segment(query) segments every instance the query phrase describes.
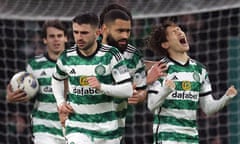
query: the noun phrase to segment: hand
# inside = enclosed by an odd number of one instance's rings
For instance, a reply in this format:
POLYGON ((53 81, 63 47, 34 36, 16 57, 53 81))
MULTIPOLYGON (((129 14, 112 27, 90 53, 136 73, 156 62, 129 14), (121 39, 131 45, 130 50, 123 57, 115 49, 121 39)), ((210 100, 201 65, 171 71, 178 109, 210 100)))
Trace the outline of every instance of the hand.
POLYGON ((12 89, 11 85, 9 84, 8 83, 6 90, 7 94, 6 99, 8 102, 26 102, 30 99, 29 98, 26 93, 22 90, 20 90, 20 89, 13 92, 12 89))
POLYGON ((226 94, 228 96, 233 97, 237 95, 237 91, 235 87, 233 85, 231 86, 227 89, 226 94))
POLYGON ((65 122, 68 118, 69 113, 59 112, 59 117, 62 127, 65 127, 65 122))
POLYGON ((164 86, 169 88, 173 90, 174 90, 176 85, 175 85, 174 81, 170 80, 167 79, 164 84, 164 86))
POLYGON ((162 62, 157 62, 159 63, 156 63, 152 66, 150 70, 148 70, 147 79, 147 84, 151 84, 152 83, 158 79, 163 76, 166 76, 165 70, 166 72, 167 68, 166 64, 162 62))
POLYGON ((133 95, 129 98, 128 99, 128 103, 131 104, 135 104, 143 102, 146 98, 147 94, 146 90, 137 90, 139 91, 135 90, 134 89, 133 95))
POLYGON ((68 119, 69 114, 72 113, 73 113, 73 109, 71 105, 66 103, 65 101, 64 103, 63 103, 58 107, 59 117, 60 121, 62 126, 65 127, 65 123, 66 119, 68 119))
POLYGON ((93 77, 87 77, 87 80, 89 84, 92 88, 97 88, 95 89, 100 90, 100 87, 101 85, 97 78, 92 76, 93 77))
POLYGON ((144 60, 144 62, 146 70, 149 70, 154 64, 158 63, 158 61, 144 60))

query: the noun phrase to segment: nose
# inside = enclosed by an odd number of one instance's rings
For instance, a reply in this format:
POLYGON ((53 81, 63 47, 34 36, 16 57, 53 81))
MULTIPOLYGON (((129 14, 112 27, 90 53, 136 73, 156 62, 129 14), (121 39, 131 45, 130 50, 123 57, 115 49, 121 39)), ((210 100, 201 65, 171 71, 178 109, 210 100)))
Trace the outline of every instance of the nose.
POLYGON ((128 39, 130 35, 130 32, 122 32, 121 36, 123 37, 121 38, 128 39))
POLYGON ((76 35, 76 37, 78 40, 82 40, 82 33, 81 35, 80 33, 76 35))
POLYGON ((56 35, 55 40, 59 40, 61 38, 57 36, 56 35))

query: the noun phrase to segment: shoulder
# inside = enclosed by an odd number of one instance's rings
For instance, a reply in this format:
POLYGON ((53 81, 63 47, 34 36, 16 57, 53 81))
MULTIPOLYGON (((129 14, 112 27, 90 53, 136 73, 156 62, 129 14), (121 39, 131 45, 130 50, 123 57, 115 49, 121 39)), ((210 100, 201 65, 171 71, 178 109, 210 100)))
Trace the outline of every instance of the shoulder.
POLYGON ((191 63, 189 64, 193 64, 200 68, 205 69, 206 69, 206 66, 200 62, 194 59, 190 58, 189 62, 191 63))
POLYGON ((123 57, 122 56, 122 55, 119 50, 115 47, 109 45, 103 44, 101 44, 101 46, 100 51, 106 53, 107 53, 115 57, 117 61, 118 60, 119 61, 120 59, 121 61, 123 57))
POLYGON ((130 44, 128 44, 126 51, 126 52, 131 53, 140 57, 143 57, 143 53, 142 49, 137 48, 134 46, 130 44))
POLYGON ((74 51, 76 51, 77 46, 75 45, 74 45, 70 47, 65 49, 63 53, 70 53, 74 51))
POLYGON ((47 59, 45 55, 44 54, 40 54, 40 55, 35 56, 31 58, 28 60, 28 64, 29 64, 40 62, 48 60, 47 59))
POLYGON ((162 56, 164 57, 160 57, 159 61, 167 64, 168 65, 173 65, 174 63, 171 59, 166 56, 162 56))
POLYGON ((74 55, 76 55, 76 47, 78 46, 75 45, 73 46, 72 46, 66 49, 61 53, 60 58, 64 58, 67 57, 74 55))

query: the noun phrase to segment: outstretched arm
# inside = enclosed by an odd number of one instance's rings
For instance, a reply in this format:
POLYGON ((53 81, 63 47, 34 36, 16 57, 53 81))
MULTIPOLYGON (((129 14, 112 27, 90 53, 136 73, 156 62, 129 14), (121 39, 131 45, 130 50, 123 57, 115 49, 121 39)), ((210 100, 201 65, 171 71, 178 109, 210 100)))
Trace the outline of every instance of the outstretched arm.
POLYGON ((237 95, 237 91, 234 86, 230 86, 232 87, 229 87, 225 94, 218 100, 214 100, 212 95, 210 94, 204 94, 200 95, 200 106, 204 113, 208 115, 209 115, 213 114, 221 109, 226 105, 227 105, 231 98, 235 97, 237 95))
POLYGON ((123 98, 127 98, 131 96, 132 96, 133 90, 132 83, 130 81, 119 84, 114 85, 104 84, 99 82, 96 77, 88 77, 87 80, 90 86, 105 93, 107 95, 115 97, 123 98))

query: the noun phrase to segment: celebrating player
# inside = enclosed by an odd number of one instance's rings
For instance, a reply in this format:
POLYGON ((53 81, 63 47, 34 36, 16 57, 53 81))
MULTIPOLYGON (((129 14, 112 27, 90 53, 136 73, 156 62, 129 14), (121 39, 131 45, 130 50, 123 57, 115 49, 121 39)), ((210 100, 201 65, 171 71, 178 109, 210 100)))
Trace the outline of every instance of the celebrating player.
POLYGON ((154 112, 154 123, 153 127, 154 135, 154 143, 169 144, 176 144, 197 143, 199 142, 196 118, 198 106, 207 114, 212 114, 216 112, 226 105, 232 97, 233 98, 238 93, 234 86, 229 87, 225 94, 218 100, 214 100, 211 94, 212 91, 211 86, 206 69, 204 66, 195 60, 190 58, 187 53, 189 50, 189 45, 185 34, 178 25, 170 21, 167 21, 154 30, 151 34, 148 41, 149 47, 160 52, 165 58, 161 60, 166 63, 168 68, 167 72, 167 76, 161 78, 154 83, 149 87, 148 102, 148 108, 154 112))

